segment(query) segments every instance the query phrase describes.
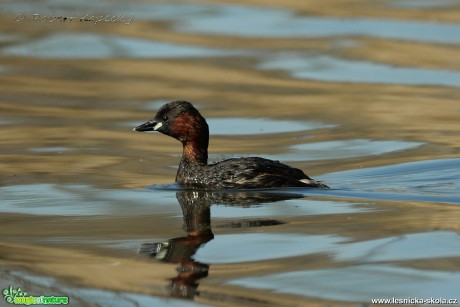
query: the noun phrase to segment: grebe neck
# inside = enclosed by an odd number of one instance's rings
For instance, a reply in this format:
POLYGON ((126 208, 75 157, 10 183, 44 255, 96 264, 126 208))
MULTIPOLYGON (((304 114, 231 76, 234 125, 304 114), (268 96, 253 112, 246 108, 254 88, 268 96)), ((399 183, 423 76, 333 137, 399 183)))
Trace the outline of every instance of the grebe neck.
POLYGON ((207 165, 208 153, 208 141, 206 140, 198 141, 200 140, 195 140, 191 141, 183 142, 183 152, 181 162, 184 162, 194 164, 207 165))

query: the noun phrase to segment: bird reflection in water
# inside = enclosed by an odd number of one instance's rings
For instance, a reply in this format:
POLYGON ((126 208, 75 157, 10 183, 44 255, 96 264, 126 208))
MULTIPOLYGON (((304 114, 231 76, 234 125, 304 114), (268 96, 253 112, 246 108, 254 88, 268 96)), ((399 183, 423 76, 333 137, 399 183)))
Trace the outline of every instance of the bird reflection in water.
MULTIPOLYGON (((183 227, 187 234, 187 236, 175 238, 159 243, 145 243, 141 245, 139 253, 148 254, 152 257, 163 262, 178 264, 177 269, 178 275, 172 279, 168 291, 171 296, 188 299, 192 299, 200 293, 197 290, 199 280, 208 276, 209 268, 209 264, 202 263, 194 260, 193 256, 201 246, 213 239, 214 235, 211 229, 211 216, 210 209, 212 204, 221 204, 234 206, 247 207, 262 203, 273 202, 295 198, 302 198, 303 194, 247 191, 244 192, 228 191, 183 190, 176 193, 176 197, 182 209, 184 222, 183 227)), ((244 220, 218 226, 224 228, 251 227, 269 226, 283 224, 283 222, 276 220, 244 220)))

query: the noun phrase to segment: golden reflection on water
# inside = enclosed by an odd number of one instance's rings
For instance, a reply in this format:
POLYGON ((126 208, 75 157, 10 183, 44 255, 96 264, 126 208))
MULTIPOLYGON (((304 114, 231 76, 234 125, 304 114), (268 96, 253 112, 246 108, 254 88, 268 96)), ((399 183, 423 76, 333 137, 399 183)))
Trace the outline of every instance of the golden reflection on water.
MULTIPOLYGON (((153 116, 155 110, 145 108, 151 102, 186 99, 197 103, 204 116, 210 118, 243 117, 314 121, 334 125, 336 128, 269 134, 230 136, 211 135, 210 153, 217 155, 283 154, 290 145, 351 139, 394 140, 425 143, 418 148, 384 155, 320 161, 296 161, 290 164, 307 170, 313 177, 337 171, 412 161, 459 157, 459 88, 443 86, 413 86, 398 84, 367 84, 294 79, 287 72, 257 70, 252 54, 194 58, 134 58, 112 57, 89 59, 22 57, 0 53, 0 152, 1 186, 37 184, 79 184, 112 189, 129 189, 173 182, 181 148, 179 143, 162 135, 133 134, 130 123, 141 122, 153 116)), ((6 267, 15 266, 58 277, 79 286, 166 296, 162 289, 176 273, 174 265, 151 261, 130 251, 113 249, 87 243, 94 239, 139 240, 161 237, 166 240, 183 235, 181 218, 155 214, 126 216, 62 216, 3 213, 0 217, 0 264, 6 267), (66 243, 61 238, 76 238, 66 243)), ((454 44, 436 44, 365 37, 326 37, 306 38, 217 36, 176 31, 167 22, 135 19, 131 25, 113 24, 50 24, 14 21, 14 13, 1 13, 0 31, 19 38, 0 41, 0 49, 59 33, 113 35, 200 47, 227 49, 231 51, 252 50, 256 55, 279 51, 319 54, 351 60, 372 61, 388 65, 445 70, 459 70, 459 46, 454 44), (354 40, 352 45, 337 44, 345 38, 354 40)), ((284 224, 269 228, 274 233, 341 235, 357 242, 431 231, 459 231, 459 212, 455 205, 403 201, 370 201, 363 205, 373 208, 370 212, 274 218, 280 218, 284 224)), ((200 283, 199 290, 206 295, 194 300, 217 304, 220 296, 243 297, 248 301, 264 299, 267 304, 300 304, 306 299, 295 295, 270 293, 226 285, 225 279, 290 271, 337 267, 348 265, 332 259, 330 255, 314 254, 296 257, 262 261, 251 264, 216 264, 211 266, 209 276, 200 283)), ((390 19, 460 23, 458 9, 400 9, 381 1, 373 6, 367 1, 331 1, 319 7, 316 1, 272 1, 242 0, 237 3, 293 9, 300 14, 343 17, 374 17, 390 19)), ((409 267, 442 270, 458 270, 458 257, 393 262, 409 267)), ((213 228, 214 235, 240 233, 238 229, 213 228)), ((311 298, 310 305, 324 302, 311 298)))

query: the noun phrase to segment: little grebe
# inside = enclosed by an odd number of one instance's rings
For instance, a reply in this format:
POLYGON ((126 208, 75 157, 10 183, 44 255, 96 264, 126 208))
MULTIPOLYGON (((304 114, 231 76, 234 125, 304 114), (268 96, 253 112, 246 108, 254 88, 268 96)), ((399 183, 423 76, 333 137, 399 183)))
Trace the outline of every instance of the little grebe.
POLYGON ((176 182, 187 187, 210 188, 238 188, 242 189, 253 188, 292 187, 308 187, 327 188, 327 186, 310 178, 302 171, 276 161, 258 157, 233 158, 207 165, 208 153, 209 129, 205 119, 191 103, 184 101, 175 101, 166 104, 161 107, 154 118, 133 129, 137 131, 157 131, 179 140, 183 145, 183 152, 176 178, 176 182))

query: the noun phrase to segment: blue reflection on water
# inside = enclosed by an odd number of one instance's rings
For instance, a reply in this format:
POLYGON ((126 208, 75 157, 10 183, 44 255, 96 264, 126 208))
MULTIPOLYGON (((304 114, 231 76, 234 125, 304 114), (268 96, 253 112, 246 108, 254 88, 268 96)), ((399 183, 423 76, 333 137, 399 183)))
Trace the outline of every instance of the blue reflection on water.
POLYGON ((45 58, 73 58, 77 59, 92 58, 108 58, 112 57, 135 58, 163 58, 196 57, 225 56, 238 54, 238 52, 212 48, 190 46, 170 43, 158 42, 112 35, 63 33, 56 34, 34 41, 7 47, 0 50, 1 54, 6 55, 45 58))
POLYGON ((410 297, 415 298, 454 298, 458 297, 458 286, 460 282, 460 273, 407 268, 391 265, 379 264, 377 265, 359 265, 340 268, 310 270, 266 275, 255 277, 243 278, 232 280, 229 284, 252 288, 272 290, 272 291, 333 300, 354 302, 359 301, 369 302, 374 298, 406 298, 410 297))
POLYGON ((322 200, 300 199, 292 199, 273 203, 267 203, 263 204, 263 208, 261 205, 247 207, 233 206, 213 206, 211 209, 211 214, 213 218, 254 218, 271 217, 275 216, 280 217, 304 216, 353 213, 358 213, 376 211, 380 209, 371 206, 356 202, 345 202, 322 200))
POLYGON ((208 263, 227 263, 256 261, 301 255, 309 255, 317 253, 326 253, 333 256, 338 261, 358 261, 362 263, 424 259, 460 256, 460 235, 454 232, 440 231, 410 234, 373 240, 347 243, 348 238, 326 235, 310 235, 267 233, 237 234, 216 236, 216 240, 209 243, 197 253, 195 259, 208 263), (426 249, 426 242, 430 242, 430 248, 426 249), (237 244, 244 241, 244 246, 237 244), (234 249, 236 245, 240 245, 238 249, 234 249), (276 251, 272 249, 277 246, 276 251))
POLYGON ((252 37, 313 37, 336 36, 364 36, 380 38, 439 43, 451 43, 460 44, 460 25, 429 22, 390 20, 358 18, 349 19, 341 18, 302 16, 297 15, 292 11, 280 9, 270 9, 258 7, 231 5, 215 5, 193 4, 173 5, 157 5, 152 19, 163 19, 175 22, 175 29, 186 32, 252 37))
POLYGON ((99 189, 91 186, 83 185, 76 185, 32 184, 30 185, 20 185, 0 187, 0 212, 42 215, 78 216, 83 215, 128 216, 158 213, 171 214, 177 216, 181 215, 174 192, 157 190, 155 194, 156 201, 152 201, 152 193, 146 190, 123 190, 99 189))
MULTIPOLYGON (((429 160, 405 163, 400 164, 352 170, 328 174, 321 177, 326 180, 338 188, 351 189, 363 191, 375 191, 397 193, 414 193, 430 195, 450 195, 460 197, 460 160, 457 157, 452 159, 447 159, 429 160)), ((460 198, 458 198, 458 202, 460 203, 460 198)))
POLYGON ((282 70, 287 72, 292 76, 296 78, 340 82, 373 83, 396 84, 421 85, 439 85, 460 87, 460 72, 447 70, 406 67, 400 67, 363 61, 352 61, 326 56, 303 56, 297 53, 280 53, 278 55, 264 59, 258 68, 265 70, 282 70))
POLYGON ((335 195, 339 197, 345 197, 371 199, 382 199, 389 200, 433 202, 456 204, 460 204, 460 159, 455 158, 453 159, 443 159, 412 162, 393 165, 367 168, 327 174, 316 178, 322 180, 335 189, 328 192, 328 195, 335 195))
POLYGON ((264 118, 210 118, 206 120, 209 125, 210 133, 213 135, 243 135, 258 134, 279 133, 299 131, 332 128, 336 126, 330 125, 317 122, 282 120, 276 120, 264 118))
POLYGON ((335 259, 338 261, 360 261, 360 263, 386 261, 397 261, 436 258, 453 257, 460 256, 460 234, 455 232, 441 231, 409 234, 405 234, 393 237, 389 237, 373 240, 350 243, 343 245, 336 253, 335 259), (425 245, 430 241, 430 249, 425 245))
POLYGON ((286 153, 274 155, 263 155, 266 157, 273 159, 285 161, 304 161, 327 160, 343 159, 347 158, 367 156, 377 155, 389 153, 416 148, 424 144, 425 143, 419 142, 381 140, 354 139, 350 140, 330 141, 309 143, 296 145, 290 147, 288 152, 286 153))
POLYGON ((209 242, 195 254, 194 259, 201 262, 208 263, 235 263, 255 261, 298 256, 306 254, 311 254, 325 252, 330 250, 338 243, 345 242, 347 238, 330 235, 315 235, 293 234, 261 233, 246 233, 244 234, 234 234, 217 236, 214 240, 209 242))
POLYGON ((429 0, 389 0, 388 3, 391 6, 396 8, 411 9, 415 8, 422 9, 426 9, 447 8, 455 8, 459 4, 457 0, 435 0, 437 1, 429 0))

